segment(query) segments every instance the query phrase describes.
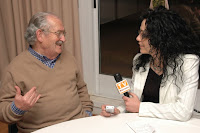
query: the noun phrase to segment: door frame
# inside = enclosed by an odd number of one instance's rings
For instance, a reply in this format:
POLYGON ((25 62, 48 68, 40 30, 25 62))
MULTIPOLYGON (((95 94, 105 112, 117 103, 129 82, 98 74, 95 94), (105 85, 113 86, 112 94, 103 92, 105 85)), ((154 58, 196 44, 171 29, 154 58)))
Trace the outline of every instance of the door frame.
MULTIPOLYGON (((96 8, 94 8, 94 2, 95 0, 79 0, 79 13, 80 29, 81 47, 82 57, 83 67, 83 71, 84 79, 87 84, 88 90, 92 100, 94 103, 94 113, 99 114, 101 110, 101 108, 100 108, 102 104, 108 104, 112 105, 117 106, 122 103, 122 95, 119 94, 117 90, 115 85, 116 83, 113 76, 106 75, 102 74, 99 74, 99 21, 99 11, 98 7, 99 3, 99 0, 96 0, 96 4, 96 8)), ((130 79, 127 79, 130 85, 130 79)))

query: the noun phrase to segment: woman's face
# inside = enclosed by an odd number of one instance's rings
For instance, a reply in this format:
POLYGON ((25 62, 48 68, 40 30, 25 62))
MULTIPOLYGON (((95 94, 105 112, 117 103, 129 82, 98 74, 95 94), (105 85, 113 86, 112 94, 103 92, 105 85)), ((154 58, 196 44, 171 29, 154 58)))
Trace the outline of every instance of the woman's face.
POLYGON ((149 44, 149 40, 148 42, 149 39, 144 36, 146 35, 144 35, 146 31, 145 28, 146 30, 146 24, 145 26, 146 19, 144 19, 141 24, 139 32, 137 37, 136 38, 136 39, 138 42, 140 48, 140 52, 143 54, 150 54, 151 46, 149 44))

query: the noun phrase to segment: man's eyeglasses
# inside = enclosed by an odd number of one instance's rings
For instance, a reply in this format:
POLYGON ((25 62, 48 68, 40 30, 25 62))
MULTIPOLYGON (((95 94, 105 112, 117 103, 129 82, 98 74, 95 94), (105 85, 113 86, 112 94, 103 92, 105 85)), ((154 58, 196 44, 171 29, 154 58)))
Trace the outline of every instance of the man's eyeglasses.
POLYGON ((54 32, 43 30, 41 31, 43 31, 55 34, 58 38, 61 38, 63 35, 65 37, 66 36, 66 32, 64 31, 59 31, 61 30, 54 32))
POLYGON ((142 39, 144 39, 148 37, 148 34, 146 30, 138 30, 138 34, 141 35, 142 39))

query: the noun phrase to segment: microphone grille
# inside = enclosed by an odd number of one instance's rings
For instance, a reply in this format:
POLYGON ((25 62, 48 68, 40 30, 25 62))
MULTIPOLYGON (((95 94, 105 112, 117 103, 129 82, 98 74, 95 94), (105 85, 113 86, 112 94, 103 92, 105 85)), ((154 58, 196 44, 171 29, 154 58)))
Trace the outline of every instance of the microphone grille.
POLYGON ((115 75, 114 73, 114 77, 116 81, 117 82, 118 82, 122 81, 122 77, 121 77, 120 73, 116 73, 115 75))

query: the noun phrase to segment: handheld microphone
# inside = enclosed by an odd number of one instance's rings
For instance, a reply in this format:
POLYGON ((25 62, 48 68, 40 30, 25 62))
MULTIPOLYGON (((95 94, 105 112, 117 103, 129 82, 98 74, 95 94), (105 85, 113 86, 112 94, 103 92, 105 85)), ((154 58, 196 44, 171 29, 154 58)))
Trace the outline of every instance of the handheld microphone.
POLYGON ((116 83, 116 87, 117 87, 120 94, 124 94, 124 96, 129 97, 129 93, 127 92, 131 89, 130 88, 126 79, 122 80, 122 75, 121 77, 120 73, 115 73, 117 74, 114 74, 115 81, 118 83, 116 83))

